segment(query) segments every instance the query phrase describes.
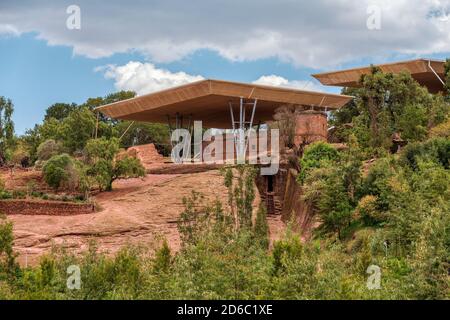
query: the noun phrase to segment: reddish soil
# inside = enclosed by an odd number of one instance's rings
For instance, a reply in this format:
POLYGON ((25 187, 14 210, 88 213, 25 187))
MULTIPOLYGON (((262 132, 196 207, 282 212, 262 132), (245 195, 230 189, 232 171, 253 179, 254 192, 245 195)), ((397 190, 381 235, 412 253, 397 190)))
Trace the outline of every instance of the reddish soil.
MULTIPOLYGON (((92 214, 71 216, 34 216, 16 215, 7 217, 14 223, 15 249, 19 254, 19 263, 24 264, 33 264, 37 262, 39 257, 50 250, 54 244, 63 246, 78 253, 86 249, 90 240, 95 240, 100 250, 105 252, 114 253, 121 247, 128 244, 142 245, 151 247, 163 237, 167 238, 172 249, 178 250, 180 243, 176 222, 183 208, 182 200, 184 196, 190 195, 192 190, 205 194, 206 201, 218 199, 225 203, 227 198, 227 191, 223 184, 223 178, 218 170, 197 173, 148 175, 142 179, 119 180, 114 183, 112 192, 104 192, 93 197, 100 207, 100 211, 92 214)), ((268 218, 272 240, 278 238, 284 226, 279 216, 272 216, 268 218)), ((14 180, 26 182, 26 178, 22 177, 14 180)), ((23 174, 28 177, 28 173, 23 174)))
POLYGON ((50 189, 43 180, 41 172, 30 169, 16 168, 11 170, 6 168, 0 168, 0 179, 4 182, 6 190, 19 190, 26 191, 32 184, 35 189, 43 191, 50 191, 50 189))

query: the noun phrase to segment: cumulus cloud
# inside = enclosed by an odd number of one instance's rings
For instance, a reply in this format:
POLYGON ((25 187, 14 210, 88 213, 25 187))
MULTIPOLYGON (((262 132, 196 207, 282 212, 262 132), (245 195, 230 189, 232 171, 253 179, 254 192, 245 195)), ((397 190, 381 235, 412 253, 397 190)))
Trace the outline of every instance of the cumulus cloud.
POLYGON ((283 77, 275 75, 265 75, 252 82, 256 84, 267 85, 282 87, 292 88, 311 91, 323 91, 327 88, 321 85, 322 84, 317 84, 312 81, 298 80, 289 80, 283 77))
POLYGON ((13 25, 7 24, 0 24, 0 37, 1 35, 8 36, 16 36, 20 35, 20 33, 13 25))
POLYGON ((81 9, 81 30, 70 30, 66 28, 67 8, 72 1, 28 0, 19 1, 1 0, 0 5, 0 20, 3 24, 11 26, 19 33, 28 32, 37 32, 39 39, 45 39, 51 45, 67 45, 73 47, 74 53, 94 58, 107 56, 115 53, 137 51, 147 56, 149 60, 157 63, 178 60, 200 49, 209 49, 232 61, 242 61, 273 57, 300 66, 323 68, 367 57, 374 61, 381 61, 392 55, 403 54, 421 55, 450 52, 450 0, 317 0, 313 1, 271 0, 165 1, 127 1, 111 0, 106 3, 84 0, 76 1, 81 9), (370 5, 378 5, 381 11, 381 30, 370 30, 366 27, 370 13, 366 12, 370 5))
MULTIPOLYGON (((185 84, 206 79, 200 75, 191 75, 182 71, 178 72, 173 72, 164 69, 158 68, 153 64, 134 61, 131 61, 121 66, 113 65, 102 66, 95 68, 95 71, 103 73, 105 78, 113 80, 115 88, 119 90, 130 90, 134 91, 139 95, 150 93, 185 84)), ((283 77, 271 74, 273 75, 263 75, 251 83, 257 84, 293 88, 312 91, 326 91, 327 88, 312 81, 296 80, 289 80, 283 77)))
POLYGON ((130 90, 134 91, 139 95, 149 93, 192 82, 198 81, 204 79, 202 76, 194 75, 190 75, 184 72, 179 72, 173 73, 167 70, 156 68, 153 64, 131 61, 126 64, 121 66, 112 65, 96 68, 96 72, 104 72, 105 78, 114 80, 115 87, 119 90, 130 90))

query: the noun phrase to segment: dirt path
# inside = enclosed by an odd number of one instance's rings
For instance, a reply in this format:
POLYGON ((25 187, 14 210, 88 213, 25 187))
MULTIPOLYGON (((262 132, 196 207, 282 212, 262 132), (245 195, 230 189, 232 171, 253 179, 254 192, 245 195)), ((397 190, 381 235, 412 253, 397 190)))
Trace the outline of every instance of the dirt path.
MULTIPOLYGON (((168 239, 171 247, 175 250, 179 248, 180 242, 176 223, 180 213, 183 209, 182 199, 194 190, 203 194, 207 200, 218 199, 225 203, 227 198, 227 191, 223 184, 223 176, 217 170, 199 173, 180 175, 148 175, 143 179, 118 180, 114 185, 114 191, 97 195, 96 200, 102 211, 89 215, 65 216, 33 216, 15 215, 8 218, 14 222, 15 248, 19 254, 19 262, 23 264, 34 264, 40 255, 51 250, 52 244, 63 245, 76 253, 86 249, 90 240, 94 238, 100 250, 113 253, 126 244, 137 244, 151 246, 162 236, 168 239)), ((278 217, 270 217, 269 222, 272 235, 277 238, 283 224, 278 217)))

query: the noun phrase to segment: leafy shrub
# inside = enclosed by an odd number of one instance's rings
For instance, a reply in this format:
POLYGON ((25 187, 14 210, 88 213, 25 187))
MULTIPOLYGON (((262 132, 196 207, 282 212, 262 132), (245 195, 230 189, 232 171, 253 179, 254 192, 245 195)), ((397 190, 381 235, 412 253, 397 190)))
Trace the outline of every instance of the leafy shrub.
POLYGON ((430 130, 430 137, 434 138, 435 137, 440 137, 449 139, 450 137, 450 119, 447 120, 447 121, 438 125, 430 130))
POLYGON ((299 176, 300 182, 303 182, 306 176, 308 171, 314 168, 318 168, 326 165, 335 161, 339 159, 339 154, 337 150, 330 145, 324 142, 317 142, 308 146, 305 150, 300 162, 301 171, 299 176))
POLYGON ((366 195, 360 199, 355 211, 356 218, 363 220, 364 224, 368 226, 377 224, 384 221, 386 217, 384 213, 379 210, 378 205, 378 200, 376 196, 372 195, 366 195))
POLYGON ((278 275, 282 272, 286 272, 286 264, 289 260, 298 259, 302 253, 303 249, 300 238, 297 236, 288 234, 286 238, 278 241, 274 242, 272 254, 273 258, 273 267, 272 271, 273 275, 278 275))
POLYGON ((46 183, 56 191, 62 187, 74 189, 79 185, 80 175, 80 169, 78 168, 79 164, 77 164, 75 160, 66 154, 54 156, 47 161, 43 168, 43 176, 46 183))
POLYGON ((13 190, 12 193, 12 197, 16 199, 25 199, 27 195, 28 194, 24 191, 18 190, 13 190))
POLYGON ((4 190, 1 190, 0 193, 0 198, 1 200, 8 199, 12 199, 13 197, 12 193, 8 191, 4 190))
POLYGON ((0 216, 0 281, 6 279, 10 279, 16 277, 18 273, 19 267, 15 260, 16 256, 13 250, 13 243, 14 239, 13 232, 13 227, 12 223, 7 221, 5 217, 0 216))
POLYGON ((156 273, 167 273, 169 270, 171 263, 172 258, 170 248, 167 242, 167 240, 164 240, 161 247, 155 252, 155 257, 153 261, 153 272, 156 273))
POLYGON ((413 143, 406 146, 401 156, 401 163, 407 165, 415 170, 418 169, 418 162, 420 159, 433 161, 441 165, 446 169, 450 168, 450 140, 445 138, 434 138, 422 143, 413 143))
POLYGON ((303 199, 308 202, 315 214, 317 214, 321 224, 318 230, 325 234, 331 233, 337 234, 340 239, 343 234, 343 231, 350 226, 353 218, 353 212, 357 202, 357 195, 361 186, 361 164, 354 150, 352 149, 340 155, 330 150, 327 145, 324 160, 319 157, 312 157, 312 159, 319 159, 314 162, 309 162, 314 164, 305 173, 303 180, 303 199))
POLYGON ((50 139, 43 142, 38 146, 37 150, 37 154, 38 160, 42 161, 46 161, 53 157, 54 156, 61 154, 63 151, 63 147, 61 143, 56 141, 52 139, 50 139))
POLYGON ((370 195, 375 197, 376 201, 376 209, 380 211, 387 211, 391 202, 391 198, 394 194, 391 183, 392 179, 396 173, 395 168, 396 170, 395 164, 390 158, 384 158, 377 161, 370 169, 366 177, 363 182, 362 187, 362 191, 363 195, 370 195))

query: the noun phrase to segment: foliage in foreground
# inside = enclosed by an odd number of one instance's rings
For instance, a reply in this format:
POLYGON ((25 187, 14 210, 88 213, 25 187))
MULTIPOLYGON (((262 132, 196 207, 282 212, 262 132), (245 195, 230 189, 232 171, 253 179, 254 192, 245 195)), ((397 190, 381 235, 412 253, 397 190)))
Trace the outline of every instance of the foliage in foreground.
MULTIPOLYGON (((253 201, 254 196, 250 182, 254 173, 248 168, 225 172, 225 181, 232 194, 226 206, 218 202, 206 203, 201 194, 195 193, 184 199, 185 208, 180 217, 179 228, 182 239, 181 249, 176 253, 172 252, 165 240, 153 248, 126 247, 112 257, 97 251, 94 244, 82 255, 77 257, 57 248, 49 255, 42 258, 40 264, 36 267, 17 270, 16 264, 0 263, 0 298, 7 299, 449 299, 447 268, 449 255, 448 210, 441 201, 442 208, 432 204, 439 177, 444 172, 428 164, 415 179, 422 179, 423 175, 434 176, 430 183, 431 191, 421 198, 414 192, 407 202, 402 195, 398 202, 388 203, 394 214, 382 227, 367 227, 358 229, 350 239, 342 241, 332 237, 319 238, 307 243, 301 241, 300 236, 290 230, 268 250, 267 227, 264 210, 260 210, 249 219, 248 203, 253 201), (67 268, 72 265, 79 266, 81 273, 81 290, 67 289, 67 268), (369 291, 367 268, 373 264, 381 268, 381 289, 369 291), (426 210, 410 210, 419 207, 426 210)), ((5 262, 12 261, 12 227, 4 222, 1 228, 0 256, 5 262)), ((398 188, 398 192, 406 192, 406 185, 393 180, 386 187, 398 188)), ((382 187, 382 183, 372 182, 370 185, 382 187)))

